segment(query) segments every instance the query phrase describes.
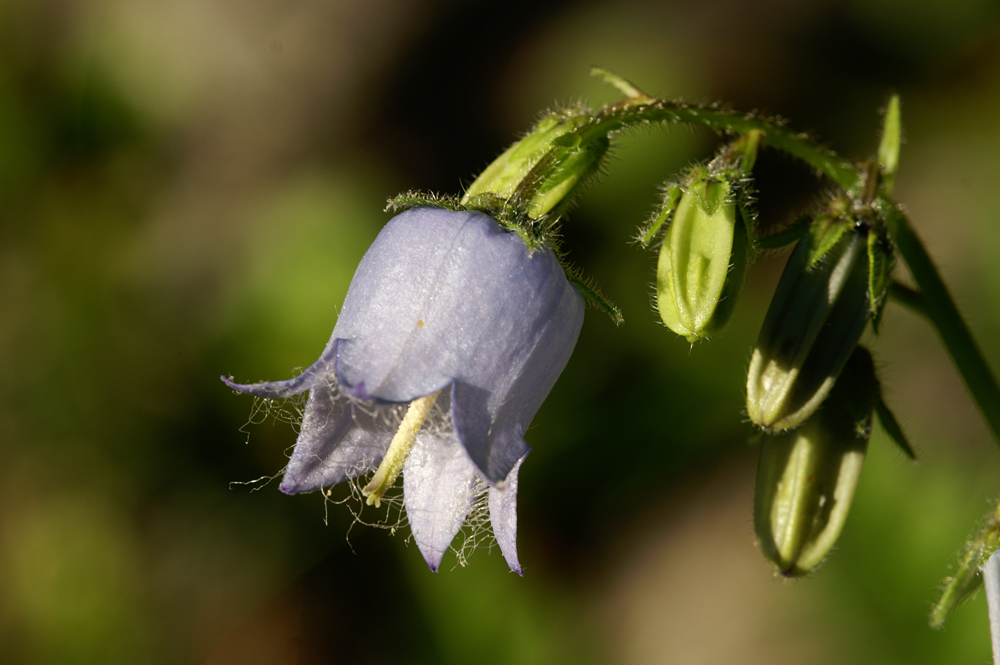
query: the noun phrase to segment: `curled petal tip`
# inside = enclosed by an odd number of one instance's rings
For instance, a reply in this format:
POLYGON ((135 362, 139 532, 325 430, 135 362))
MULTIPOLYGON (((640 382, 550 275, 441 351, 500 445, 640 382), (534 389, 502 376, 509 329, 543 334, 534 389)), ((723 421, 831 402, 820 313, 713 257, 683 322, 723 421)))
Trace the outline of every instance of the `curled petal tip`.
POLYGON ((288 495, 293 495, 300 492, 300 483, 286 475, 283 479, 279 487, 280 491, 288 495))

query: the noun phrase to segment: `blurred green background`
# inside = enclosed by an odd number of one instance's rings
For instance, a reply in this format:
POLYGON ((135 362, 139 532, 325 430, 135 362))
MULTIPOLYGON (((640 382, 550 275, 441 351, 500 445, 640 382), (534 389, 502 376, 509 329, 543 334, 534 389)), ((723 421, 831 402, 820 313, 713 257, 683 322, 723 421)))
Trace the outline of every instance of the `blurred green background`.
MULTIPOLYGON (((985 602, 975 598, 938 633, 926 628, 930 603, 957 547, 1000 490, 1000 455, 927 323, 893 306, 873 347, 890 400, 921 457, 911 465, 876 431, 847 528, 832 558, 811 578, 790 583, 775 579, 754 546, 751 515, 755 455, 742 414, 746 363, 785 255, 758 261, 727 333, 693 348, 660 326, 650 302, 656 257, 628 242, 656 201, 656 184, 713 152, 714 137, 682 128, 622 137, 607 175, 585 195, 564 228, 569 255, 622 307, 627 323, 618 330, 599 312, 589 311, 576 353, 526 438, 535 450, 521 472, 519 545, 525 578, 510 574, 497 549, 476 551, 465 568, 450 553, 437 576, 429 573, 407 534, 354 525, 351 511, 314 495, 285 497, 273 483, 256 490, 232 483, 278 474, 296 435, 289 423, 251 416, 253 402, 220 384, 220 373, 245 381, 286 378, 315 359, 329 336, 355 265, 384 222, 384 199, 409 188, 456 193, 547 106, 581 99, 595 105, 614 100, 614 92, 586 75, 591 64, 617 71, 657 95, 781 113, 850 158, 865 159, 877 148, 878 110, 892 89, 902 94, 906 135, 897 190, 995 368, 1000 360, 1000 9, 994 0, 852 2, 573 0, 508 1, 12 0, 0 4, 0 662, 33 664, 92 663, 984 663, 990 660, 985 602)), ((822 194, 822 182, 783 156, 765 152, 757 170, 762 225, 780 224, 822 194)))

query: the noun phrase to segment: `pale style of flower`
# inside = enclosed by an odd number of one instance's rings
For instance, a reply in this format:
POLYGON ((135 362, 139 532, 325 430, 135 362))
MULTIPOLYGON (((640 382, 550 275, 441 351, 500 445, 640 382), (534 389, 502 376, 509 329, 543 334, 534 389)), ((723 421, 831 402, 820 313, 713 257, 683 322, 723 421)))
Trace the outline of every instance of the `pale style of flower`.
POLYGON ((499 546, 512 571, 521 572, 516 550, 516 494, 519 467, 530 449, 522 436, 568 361, 582 326, 584 303, 549 248, 530 249, 521 238, 484 214, 425 207, 406 211, 390 220, 366 253, 355 274, 332 335, 321 357, 298 377, 285 381, 241 385, 222 379, 239 392, 275 400, 310 390, 299 435, 280 488, 289 495, 324 488, 379 468, 364 493, 376 504, 402 468, 404 504, 415 542, 432 570, 436 570, 486 482, 490 520, 499 546), (384 414, 401 412, 409 404, 403 423, 384 414))

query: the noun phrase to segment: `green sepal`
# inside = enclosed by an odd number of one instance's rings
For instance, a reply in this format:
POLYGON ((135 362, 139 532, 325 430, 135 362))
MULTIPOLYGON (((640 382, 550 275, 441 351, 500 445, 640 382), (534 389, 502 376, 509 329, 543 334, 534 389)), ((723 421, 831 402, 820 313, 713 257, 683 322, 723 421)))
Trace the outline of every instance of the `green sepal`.
POLYGON ((656 100, 644 92, 640 88, 630 81, 614 73, 599 67, 592 67, 590 71, 591 76, 600 77, 608 84, 620 91, 625 96, 627 101, 634 103, 648 103, 656 100))
POLYGON ((916 461, 917 456, 909 442, 896 418, 886 404, 880 393, 875 404, 875 411, 882 426, 890 438, 903 453, 912 461, 916 461))
POLYGON ((463 211, 469 209, 458 201, 457 197, 432 193, 426 193, 412 190, 388 199, 384 211, 397 214, 409 209, 426 206, 437 207, 453 211, 463 211))
POLYGON ((748 133, 736 141, 732 143, 727 152, 727 157, 736 163, 738 171, 743 175, 748 175, 751 173, 756 161, 763 133, 762 130, 750 130, 748 133))
POLYGON ((748 257, 747 258, 748 264, 752 264, 756 260, 759 249, 756 212, 751 204, 753 199, 749 191, 749 186, 739 188, 737 196, 737 206, 743 225, 743 230, 746 236, 745 240, 748 257))
POLYGON ((898 94, 893 94, 888 103, 885 112, 881 141, 878 152, 878 162, 881 170, 882 182, 885 193, 891 195, 894 188, 894 180, 898 167, 901 142, 901 123, 900 98, 898 94))
POLYGON ((833 247, 837 245, 845 234, 855 226, 852 220, 833 213, 819 215, 813 220, 809 234, 809 251, 806 264, 807 268, 811 268, 821 261, 833 247))
POLYGON ((622 325, 624 320, 620 310, 612 301, 603 295, 592 279, 582 277, 576 269, 568 269, 564 267, 567 278, 577 289, 586 301, 609 316, 617 327, 622 325))
POLYGON ((996 508, 985 516, 978 527, 969 537, 958 554, 954 567, 955 572, 944 580, 940 594, 932 609, 929 622, 931 627, 936 629, 941 628, 949 615, 962 604, 976 593, 983 583, 981 569, 1000 544, 1000 503, 996 508))
POLYGON ((887 299, 894 262, 893 247, 885 231, 884 224, 879 224, 869 232, 868 243, 869 281, 868 279, 869 301, 873 330, 878 333, 881 319, 887 299))
POLYGON ((676 209, 679 200, 682 194, 682 188, 678 185, 666 185, 663 189, 660 205, 649 222, 641 229, 638 241, 643 247, 649 247, 657 236, 664 225, 668 223, 676 209))
POLYGON ((804 236, 812 224, 813 218, 808 215, 802 215, 791 224, 785 228, 775 233, 765 236, 757 238, 756 243, 757 249, 761 251, 769 251, 778 250, 801 240, 804 236))
POLYGON ((558 244, 554 235, 548 225, 529 219, 526 214, 510 202, 491 193, 486 193, 460 201, 453 196, 413 191, 388 199, 385 211, 397 214, 411 208, 426 206, 437 207, 454 211, 479 211, 491 217, 505 228, 518 234, 531 250, 547 245, 557 250, 558 244))

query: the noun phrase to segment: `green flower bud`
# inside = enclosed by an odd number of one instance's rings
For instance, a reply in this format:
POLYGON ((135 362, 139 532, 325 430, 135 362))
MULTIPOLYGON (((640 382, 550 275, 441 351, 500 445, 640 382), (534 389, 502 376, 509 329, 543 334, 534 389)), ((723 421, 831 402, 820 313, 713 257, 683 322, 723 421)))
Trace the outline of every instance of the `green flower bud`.
POLYGON ((590 115, 580 110, 573 109, 544 117, 529 134, 512 146, 492 162, 469 187, 462 200, 465 205, 477 196, 492 195, 505 200, 520 196, 530 218, 538 219, 554 210, 560 212, 587 178, 597 172, 610 144, 606 135, 602 135, 586 143, 582 142, 576 131, 591 121, 590 115))
POLYGON ((829 393, 869 319, 869 271, 867 227, 842 214, 847 202, 838 201, 828 213, 816 218, 807 234, 794 250, 782 275, 766 316, 749 367, 747 389, 747 411, 751 420, 766 430, 780 430, 797 427, 813 414, 829 393))
POLYGON ((982 519, 980 524, 964 543, 953 566, 952 574, 944 580, 939 597, 932 609, 930 622, 931 628, 941 628, 949 615, 963 603, 974 595, 983 585, 983 568, 1000 545, 1000 503, 982 519))
POLYGON ((768 560, 785 576, 802 576, 821 563, 840 535, 857 485, 870 434, 873 410, 880 397, 871 356, 864 348, 857 346, 829 398, 802 426, 795 430, 763 435, 755 494, 754 522, 760 549, 768 560))
POLYGON ((734 195, 734 187, 724 174, 712 174, 700 168, 678 198, 676 188, 670 189, 658 219, 671 214, 669 208, 676 202, 676 208, 660 249, 657 271, 657 305, 662 320, 668 328, 692 342, 716 333, 728 322, 742 286, 748 261, 748 234, 743 216, 738 210, 734 195))

